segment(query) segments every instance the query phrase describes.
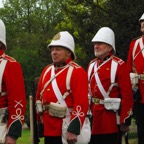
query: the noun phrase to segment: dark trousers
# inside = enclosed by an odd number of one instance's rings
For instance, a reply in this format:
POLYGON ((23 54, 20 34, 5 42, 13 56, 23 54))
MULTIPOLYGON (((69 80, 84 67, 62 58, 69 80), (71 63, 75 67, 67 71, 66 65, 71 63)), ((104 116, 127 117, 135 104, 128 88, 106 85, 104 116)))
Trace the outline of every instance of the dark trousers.
POLYGON ((90 144, 117 144, 118 133, 113 133, 111 134, 104 134, 92 135, 91 138, 90 144))
POLYGON ((134 116, 136 120, 137 128, 138 143, 139 144, 144 144, 144 104, 137 102, 135 102, 134 105, 134 116))
POLYGON ((62 140, 61 136, 48 136, 44 137, 44 144, 62 144, 62 140))
POLYGON ((119 124, 118 129, 119 129, 118 138, 117 144, 122 144, 122 139, 124 139, 124 144, 129 144, 128 139, 128 133, 125 133, 125 134, 120 130, 120 126, 119 124))

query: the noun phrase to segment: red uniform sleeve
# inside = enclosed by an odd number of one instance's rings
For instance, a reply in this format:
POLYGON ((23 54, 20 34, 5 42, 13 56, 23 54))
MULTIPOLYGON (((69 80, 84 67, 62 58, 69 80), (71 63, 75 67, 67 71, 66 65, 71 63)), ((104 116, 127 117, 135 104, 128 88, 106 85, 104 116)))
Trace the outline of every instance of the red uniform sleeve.
POLYGON ((120 66, 122 67, 119 67, 118 72, 118 84, 120 89, 121 101, 121 112, 120 117, 121 115, 120 119, 121 118, 120 122, 122 123, 126 123, 127 125, 126 120, 129 119, 132 114, 133 104, 134 102, 132 93, 132 89, 131 85, 130 78, 127 68, 126 63, 124 63, 120 66))
POLYGON ((14 62, 8 61, 4 72, 3 79, 3 90, 6 91, 7 94, 3 100, 5 100, 2 102, 4 107, 8 107, 8 117, 7 134, 9 135, 16 138, 21 136, 22 129, 22 125, 24 122, 24 116, 26 108, 26 97, 24 84, 24 80, 21 67, 19 63, 15 61, 14 62))
POLYGON ((68 131, 78 134, 80 133, 80 130, 82 126, 88 110, 88 104, 89 106, 88 99, 88 84, 87 75, 85 71, 81 68, 78 68, 74 70, 72 75, 71 82, 71 88, 74 101, 73 110, 72 112, 70 124, 68 128, 68 131))
POLYGON ((134 42, 131 42, 129 48, 127 62, 127 67, 129 72, 130 72, 134 71, 132 69, 133 62, 132 64, 133 60, 132 56, 133 54, 132 53, 134 45, 134 42))

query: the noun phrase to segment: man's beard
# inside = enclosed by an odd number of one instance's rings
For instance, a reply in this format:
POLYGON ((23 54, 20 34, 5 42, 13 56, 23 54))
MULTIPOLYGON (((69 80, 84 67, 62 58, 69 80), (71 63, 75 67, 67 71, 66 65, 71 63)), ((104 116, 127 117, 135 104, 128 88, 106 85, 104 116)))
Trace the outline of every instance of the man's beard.
POLYGON ((94 51, 95 56, 100 59, 105 57, 110 54, 109 53, 108 51, 105 51, 98 53, 94 51))
POLYGON ((141 32, 143 33, 144 36, 144 24, 141 28, 141 32))

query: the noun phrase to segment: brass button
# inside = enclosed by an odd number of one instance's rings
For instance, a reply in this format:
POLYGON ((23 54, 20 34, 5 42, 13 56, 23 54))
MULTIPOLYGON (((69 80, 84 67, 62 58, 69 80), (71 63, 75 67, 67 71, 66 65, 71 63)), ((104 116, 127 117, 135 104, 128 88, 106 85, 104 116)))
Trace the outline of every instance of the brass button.
POLYGON ((99 104, 100 103, 100 99, 96 98, 94 98, 94 102, 95 104, 99 104))
POLYGON ((48 113, 47 109, 45 112, 46 113, 48 113))
POLYGON ((47 103, 46 99, 45 101, 44 99, 44 103, 47 103))
POLYGON ((49 87, 47 90, 48 91, 50 91, 49 87))
POLYGON ((144 80, 144 74, 140 74, 140 79, 143 80, 144 80))

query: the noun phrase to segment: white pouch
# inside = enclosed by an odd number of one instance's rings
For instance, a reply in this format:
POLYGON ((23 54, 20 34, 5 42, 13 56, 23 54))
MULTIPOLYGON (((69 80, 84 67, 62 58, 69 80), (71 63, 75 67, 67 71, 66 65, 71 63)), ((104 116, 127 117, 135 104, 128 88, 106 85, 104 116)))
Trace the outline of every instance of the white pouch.
POLYGON ((6 129, 7 125, 6 123, 0 123, 0 144, 5 144, 6 133, 6 129))
POLYGON ((138 89, 138 83, 139 75, 136 73, 130 73, 130 77, 132 86, 132 89, 135 89, 133 90, 138 89))
MULTIPOLYGON (((91 131, 90 122, 88 118, 86 117, 85 121, 84 122, 83 126, 81 130, 80 135, 78 135, 77 140, 78 141, 74 144, 88 144, 90 141, 91 135, 91 131)), ((69 127, 70 116, 67 116, 67 117, 63 119, 62 132, 62 140, 63 144, 68 144, 66 137, 67 131, 68 125, 69 127)))
POLYGON ((66 116, 66 111, 67 107, 57 103, 50 102, 49 107, 49 114, 52 116, 62 118, 66 116))
POLYGON ((7 110, 7 108, 1 108, 0 111, 0 144, 5 144, 5 140, 7 131, 7 123, 5 122, 3 122, 3 117, 4 117, 7 110))
POLYGON ((37 113, 42 113, 43 111, 42 106, 42 102, 39 100, 37 100, 36 103, 36 109, 37 113))
POLYGON ((121 100, 120 98, 105 98, 104 101, 104 107, 108 110, 112 110, 116 111, 120 108, 120 104, 121 100))

